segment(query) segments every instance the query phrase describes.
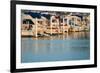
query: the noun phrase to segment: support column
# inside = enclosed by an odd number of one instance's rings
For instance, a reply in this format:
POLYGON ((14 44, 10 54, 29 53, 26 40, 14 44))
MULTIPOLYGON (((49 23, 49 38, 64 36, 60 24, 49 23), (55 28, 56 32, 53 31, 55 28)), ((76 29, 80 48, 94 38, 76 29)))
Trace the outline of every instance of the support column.
POLYGON ((69 32, 69 26, 70 28, 68 16, 67 18, 67 32, 69 32))
POLYGON ((67 25, 69 25, 69 19, 67 17, 67 25))
POLYGON ((64 25, 66 23, 64 21, 64 17, 63 19, 63 35, 65 31, 64 25))
POLYGON ((37 30, 37 19, 36 17, 35 24, 35 28, 36 34, 35 32, 35 37, 38 37, 37 33, 38 35, 37 30))
POLYGON ((75 17, 74 26, 75 27, 76 22, 77 24, 77 19, 75 17))
POLYGON ((59 35, 60 31, 59 25, 60 27, 59 19, 57 19, 57 22, 58 32, 59 35))
POLYGON ((52 15, 50 18, 50 33, 52 36, 52 15))

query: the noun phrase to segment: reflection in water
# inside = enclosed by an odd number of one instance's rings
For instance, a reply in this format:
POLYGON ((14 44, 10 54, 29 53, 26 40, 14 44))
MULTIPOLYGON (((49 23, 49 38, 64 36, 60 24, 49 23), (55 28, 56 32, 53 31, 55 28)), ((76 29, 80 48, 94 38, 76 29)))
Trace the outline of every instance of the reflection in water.
POLYGON ((72 33, 67 33, 64 35, 58 35, 47 37, 32 38, 28 37, 27 38, 22 37, 22 43, 21 48, 22 46, 21 55, 21 61, 22 63, 35 62, 40 62, 55 61, 76 60, 85 60, 90 58, 90 37, 89 32, 70 32, 72 33))

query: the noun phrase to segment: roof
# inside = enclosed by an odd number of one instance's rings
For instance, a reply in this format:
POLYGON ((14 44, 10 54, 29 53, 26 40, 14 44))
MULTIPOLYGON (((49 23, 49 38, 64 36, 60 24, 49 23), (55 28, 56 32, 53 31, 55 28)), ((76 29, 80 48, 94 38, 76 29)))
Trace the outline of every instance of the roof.
POLYGON ((28 14, 34 18, 39 18, 39 20, 42 16, 48 19, 50 19, 50 16, 52 16, 48 14, 44 14, 33 12, 26 12, 23 14, 28 14))
POLYGON ((82 20, 83 18, 83 16, 88 16, 90 14, 88 13, 80 13, 76 12, 71 14, 73 15, 71 16, 76 16, 81 18, 82 20))
MULTIPOLYGON (((52 15, 50 14, 51 13, 47 14, 40 12, 35 12, 27 11, 29 12, 24 12, 24 14, 27 14, 33 17, 34 18, 39 18, 39 20, 42 16, 48 19, 49 20, 52 15)), ((75 12, 70 15, 72 16, 76 16, 82 19, 83 19, 83 16, 88 16, 90 14, 88 13, 81 13, 75 12)), ((60 18, 63 18, 65 16, 59 15, 60 18)))

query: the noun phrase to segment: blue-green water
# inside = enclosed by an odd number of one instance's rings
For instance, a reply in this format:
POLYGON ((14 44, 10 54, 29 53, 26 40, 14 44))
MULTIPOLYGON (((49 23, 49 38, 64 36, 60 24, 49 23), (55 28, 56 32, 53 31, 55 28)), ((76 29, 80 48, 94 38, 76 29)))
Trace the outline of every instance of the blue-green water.
POLYGON ((67 33, 64 35, 59 35, 48 37, 35 38, 29 37, 22 37, 21 50, 21 61, 22 63, 37 62, 41 62, 56 61, 67 61, 71 60, 69 61, 78 60, 85 60, 90 59, 90 39, 89 32, 76 32, 72 33, 67 33))

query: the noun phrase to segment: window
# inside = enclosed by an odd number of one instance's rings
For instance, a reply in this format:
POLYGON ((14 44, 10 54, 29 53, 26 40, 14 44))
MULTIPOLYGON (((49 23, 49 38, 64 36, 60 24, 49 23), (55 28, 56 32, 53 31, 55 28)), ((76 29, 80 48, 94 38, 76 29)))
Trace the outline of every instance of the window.
POLYGON ((72 25, 74 25, 74 22, 72 22, 72 25))
POLYGON ((28 19, 24 19, 23 22, 23 24, 35 24, 31 21, 33 20, 28 19))
POLYGON ((52 21, 53 23, 57 22, 54 18, 52 21))
POLYGON ((69 25, 71 25, 71 20, 69 20, 69 25))
POLYGON ((39 24, 42 24, 42 21, 38 21, 39 24))
POLYGON ((80 19, 77 19, 77 21, 80 21, 80 19))
POLYGON ((64 23, 67 23, 67 19, 63 20, 66 22, 64 23))
POLYGON ((72 18, 72 21, 74 21, 74 18, 72 18))

